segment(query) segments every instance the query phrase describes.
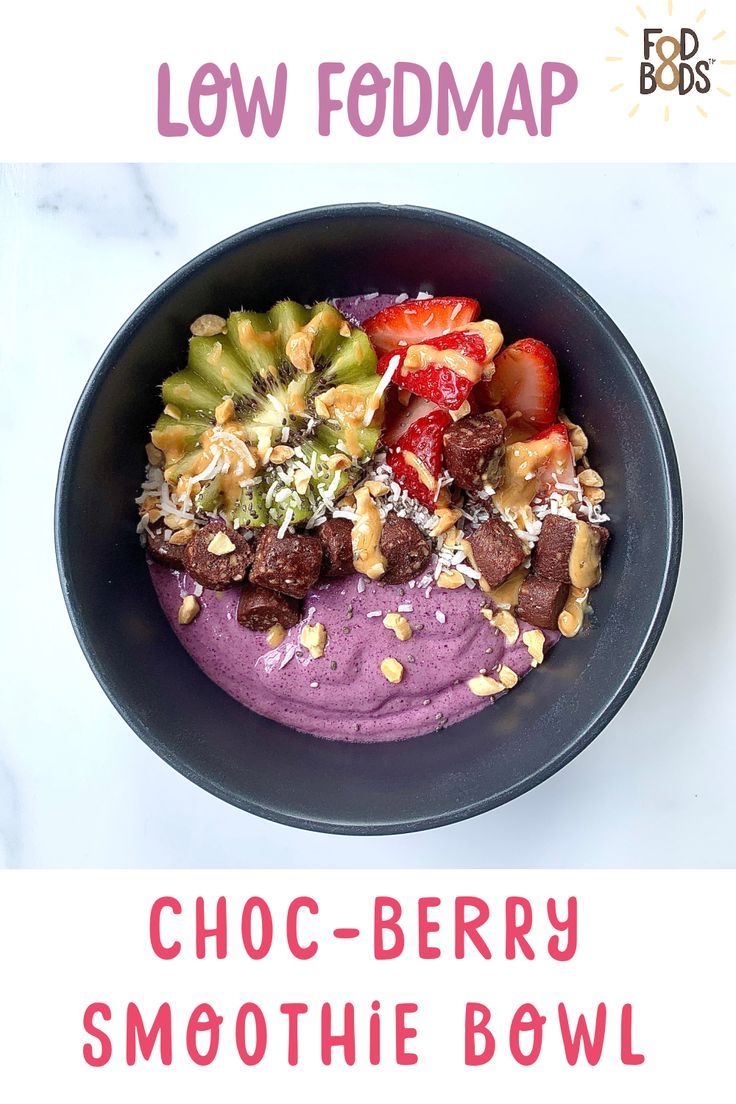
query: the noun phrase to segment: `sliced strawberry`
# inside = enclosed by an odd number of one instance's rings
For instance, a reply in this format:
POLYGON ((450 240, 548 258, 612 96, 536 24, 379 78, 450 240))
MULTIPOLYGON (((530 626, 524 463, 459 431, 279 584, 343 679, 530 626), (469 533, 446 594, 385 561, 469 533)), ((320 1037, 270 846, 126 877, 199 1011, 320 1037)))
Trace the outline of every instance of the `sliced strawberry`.
POLYGON ((442 440, 444 430, 451 421, 449 414, 441 410, 436 410, 413 422, 389 451, 387 461, 398 483, 413 497, 432 510, 438 490, 438 482, 442 469, 442 440))
POLYGON ((421 342, 405 349, 398 349, 381 357, 376 370, 382 375, 388 371, 392 371, 392 382, 399 387, 429 400, 445 410, 456 410, 463 404, 480 377, 487 354, 486 344, 480 332, 454 332, 421 342), (407 368, 405 362, 409 354, 413 354, 424 366, 407 368), (471 374, 466 375, 452 367, 453 361, 456 365, 463 360, 471 374), (431 360, 436 350, 437 363, 431 360))
POLYGON ((418 396, 410 395, 408 405, 403 405, 399 400, 399 390, 391 385, 386 392, 386 399, 382 437, 382 441, 389 447, 394 446, 412 423, 427 415, 438 411, 436 404, 418 396))
POLYGON ((518 411, 530 425, 541 428, 551 425, 556 419, 560 401, 560 390, 556 359, 549 347, 534 338, 526 338, 509 345, 495 358, 495 373, 489 383, 481 382, 478 386, 478 399, 486 409, 499 408, 508 416, 518 411))
POLYGON ((407 345, 416 344, 441 335, 447 331, 457 329, 478 318, 480 311, 479 302, 474 299, 448 296, 406 301, 384 308, 365 322, 364 327, 379 355, 407 345))
POLYGON ((561 423, 556 423, 527 441, 527 448, 533 448, 539 455, 542 461, 537 469, 538 479, 538 497, 545 498, 557 489, 557 484, 561 484, 567 488, 576 486, 575 462, 566 427, 561 423))

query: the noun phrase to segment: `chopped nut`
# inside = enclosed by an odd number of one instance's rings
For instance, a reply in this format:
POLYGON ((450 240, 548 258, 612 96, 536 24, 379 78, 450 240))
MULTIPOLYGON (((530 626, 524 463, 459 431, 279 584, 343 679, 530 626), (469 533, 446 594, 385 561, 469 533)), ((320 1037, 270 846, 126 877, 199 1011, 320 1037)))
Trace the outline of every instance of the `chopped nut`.
POLYGON ((178 407, 171 403, 167 403, 163 411, 164 415, 168 416, 175 420, 181 420, 181 412, 178 407))
POLYGON ((203 314, 196 319, 191 323, 190 330, 194 336, 203 337, 214 336, 218 334, 225 333, 227 329, 225 319, 215 314, 203 314))
POLYGON ((294 478, 294 485, 295 489, 299 495, 305 494, 313 475, 309 469, 299 468, 296 472, 294 478))
POLYGON ((215 408, 215 418, 218 425, 223 425, 232 420, 235 415, 235 407, 232 398, 228 396, 215 408))
POLYGON ((587 451, 589 442, 585 433, 581 427, 573 422, 562 412, 560 412, 560 419, 567 429, 570 443, 572 447, 575 460, 579 461, 583 458, 587 451))
POLYGON ((343 470, 350 466, 350 459, 343 453, 336 453, 329 457, 328 457, 326 462, 329 469, 333 471, 338 471, 343 470))
POLYGON ((393 657, 387 657, 380 663, 380 670, 385 679, 389 682, 395 684, 400 683, 403 677, 404 669, 401 663, 393 657))
POLYGON ((208 552, 217 556, 221 556, 235 551, 235 545, 223 530, 219 530, 213 537, 207 547, 208 552))
POLYGON ((181 517, 172 513, 164 515, 164 523, 167 528, 175 531, 187 528, 192 524, 191 519, 181 517))
POLYGON ((302 630, 300 636, 300 643, 309 650, 310 654, 313 659, 321 658, 323 656, 327 640, 327 633, 324 625, 319 623, 305 625, 302 630))
POLYGON ((487 697, 502 692, 505 688, 503 684, 488 676, 484 675, 479 675, 469 680, 467 684, 473 694, 480 697, 487 697))
POLYGON ((164 459, 164 455, 162 451, 155 446, 152 442, 148 442, 145 447, 146 454, 149 464, 154 467, 161 467, 164 459))
POLYGON ((266 640, 269 647, 272 648, 278 647, 286 637, 286 631, 283 626, 277 623, 270 628, 266 634, 266 640))
POLYGON ((458 409, 449 412, 453 421, 457 421, 469 414, 471 410, 470 402, 466 399, 458 409))
POLYGON ((558 628, 562 635, 568 638, 576 636, 583 625, 585 610, 585 603, 589 592, 587 588, 582 589, 571 585, 565 605, 558 618, 558 628))
POLYGON ((187 526, 187 527, 172 533, 168 543, 175 545, 183 545, 189 542, 196 531, 196 527, 192 525, 187 526))
POLYGON ((435 510, 435 523, 430 533, 431 537, 436 538, 451 529, 462 516, 462 511, 457 508, 450 508, 442 507, 435 510))
POLYGON ((382 482, 378 480, 368 480, 361 485, 369 491, 372 498, 377 498, 389 493, 390 488, 382 482))
POLYGON ((406 641, 412 637, 412 630, 411 626, 407 620, 402 614, 395 612, 390 612, 383 618, 383 625, 394 632, 397 638, 401 641, 406 641))
POLYGON ((290 459, 294 456, 294 449, 285 445, 278 445, 271 450, 270 461, 273 464, 280 464, 290 459))
POLYGON ((150 524, 155 524, 163 515, 163 511, 157 507, 153 507, 146 511, 148 515, 148 519, 150 524))
POLYGON ((522 633, 522 639, 532 659, 532 666, 535 667, 542 663, 544 658, 544 654, 543 650, 545 641, 544 633, 538 629, 534 629, 522 633))
POLYGON ((594 469, 590 468, 581 472, 578 479, 583 487, 603 488, 603 478, 594 469))
POLYGON ((505 688, 509 689, 514 687, 519 681, 518 676, 512 669, 505 665, 501 665, 498 672, 499 680, 505 688))
POLYGON ((197 617, 200 612, 200 604, 196 597, 192 595, 187 595, 183 600, 178 611, 178 620, 179 624, 184 625, 190 624, 197 617))
POLYGON ((446 589, 457 589, 465 585, 465 576, 457 570, 453 569, 454 570, 441 572, 436 582, 438 587, 446 589))
POLYGON ((605 491, 601 488, 592 488, 587 492, 586 496, 592 505, 598 505, 606 498, 605 491))
POLYGON ((330 391, 326 392, 321 396, 315 397, 314 404, 315 411, 319 417, 326 419, 330 419, 332 415, 330 409, 325 400, 335 389, 330 389, 330 391))
POLYGON ((494 612, 489 610, 484 610, 483 613, 491 622, 504 636, 510 645, 516 644, 519 636, 519 628, 517 620, 509 610, 500 609, 494 612))

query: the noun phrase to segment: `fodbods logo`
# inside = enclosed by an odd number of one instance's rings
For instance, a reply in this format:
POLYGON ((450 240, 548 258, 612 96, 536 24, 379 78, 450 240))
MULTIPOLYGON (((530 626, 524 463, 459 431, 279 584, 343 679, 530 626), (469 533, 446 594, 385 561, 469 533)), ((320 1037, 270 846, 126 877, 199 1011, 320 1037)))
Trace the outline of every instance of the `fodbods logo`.
POLYGON ((640 64, 640 94, 649 95, 657 91, 672 92, 676 90, 680 96, 695 92, 703 94, 709 92, 712 86, 710 70, 716 58, 699 58, 700 40, 694 29, 686 27, 681 28, 678 37, 664 32, 662 28, 645 27, 643 33, 643 59, 640 64))
POLYGON ((628 108, 628 118, 633 118, 644 104, 653 103, 661 105, 665 123, 671 119, 671 108, 678 103, 694 103, 699 116, 707 119, 710 109, 705 110, 713 93, 730 98, 732 94, 719 75, 728 66, 736 65, 736 59, 720 57, 726 30, 714 25, 706 8, 683 19, 680 12, 675 13, 675 0, 643 0, 647 10, 639 3, 630 9, 637 17, 638 26, 632 26, 630 21, 615 28, 620 44, 616 53, 606 57, 606 61, 615 65, 619 78, 608 90, 614 94, 636 89, 639 97, 628 108))

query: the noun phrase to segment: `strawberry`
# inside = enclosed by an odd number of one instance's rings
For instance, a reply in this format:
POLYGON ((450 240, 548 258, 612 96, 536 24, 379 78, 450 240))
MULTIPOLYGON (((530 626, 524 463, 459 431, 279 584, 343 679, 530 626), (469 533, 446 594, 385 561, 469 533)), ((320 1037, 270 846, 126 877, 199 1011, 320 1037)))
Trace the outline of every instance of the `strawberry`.
POLYGON ((574 459, 566 427, 561 423, 556 423, 527 441, 527 448, 532 448, 544 459, 537 469, 538 477, 538 497, 545 498, 556 489, 556 482, 569 487, 577 485, 574 459))
POLYGON ((538 428, 550 426, 556 420, 560 399, 560 390, 556 359, 549 347, 536 339, 526 338, 507 346, 495 359, 495 373, 489 382, 481 382, 478 386, 478 399, 486 409, 500 408, 508 417, 519 411, 527 423, 538 428))
POLYGON ((407 405, 403 405, 398 398, 398 389, 390 385, 386 392, 386 398, 382 436, 383 443, 392 448, 412 423, 430 413, 437 412, 439 408, 433 403, 426 399, 411 394, 407 405))
POLYGON ((442 440, 444 430, 451 421, 449 414, 441 410, 436 410, 417 419, 408 427, 388 453, 387 461, 398 483, 413 497, 428 508, 433 509, 438 489, 438 482, 442 469, 442 440))
POLYGON ((453 297, 437 297, 418 300, 409 300, 385 308, 364 322, 364 328, 379 355, 390 352, 399 347, 419 343, 441 335, 447 331, 455 330, 478 318, 480 310, 479 302, 473 299, 453 297))
POLYGON ((481 377, 483 365, 487 357, 486 344, 480 332, 454 332, 420 342, 418 345, 383 355, 378 362, 377 371, 382 375, 389 370, 393 371, 392 382, 399 387, 429 400, 445 410, 457 410, 468 397, 475 384, 481 377), (405 368, 407 355, 415 350, 421 351, 421 367, 405 368), (451 362, 462 356, 471 375, 462 374, 451 366, 451 362), (437 354, 437 363, 432 363, 431 354, 434 349, 437 354))

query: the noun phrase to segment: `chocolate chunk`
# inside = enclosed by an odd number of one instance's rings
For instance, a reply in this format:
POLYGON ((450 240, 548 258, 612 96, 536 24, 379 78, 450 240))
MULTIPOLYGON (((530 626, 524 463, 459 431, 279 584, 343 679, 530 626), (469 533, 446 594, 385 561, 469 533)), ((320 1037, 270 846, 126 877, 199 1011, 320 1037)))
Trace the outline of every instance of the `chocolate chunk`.
POLYGON ((564 607, 569 587, 567 583, 553 581, 529 573, 522 585, 519 594, 516 610, 517 615, 524 620, 540 628, 557 629, 559 615, 564 607))
POLYGON ((149 555, 152 559, 162 565, 174 570, 184 570, 184 557, 186 545, 174 545, 165 539, 165 528, 162 523, 146 532, 146 548, 149 555))
POLYGON ((389 584, 398 584, 406 582, 413 578, 426 568, 431 556, 431 544, 416 524, 408 518, 402 517, 391 511, 385 518, 379 543, 379 549, 386 562, 386 571, 381 580, 389 584))
POLYGON ((514 570, 523 562, 527 554, 526 547, 505 523, 497 518, 492 518, 479 526, 470 537, 470 543, 478 569, 490 587, 497 587, 514 570))
MULTIPOLYGON (((550 514, 544 518, 532 560, 532 571, 538 576, 557 582, 570 583, 569 561, 578 523, 572 519, 550 514)), ((608 530, 600 526, 589 526, 597 538, 599 551, 602 557, 609 535, 608 530)))
POLYGON ((355 570, 353 560, 352 537, 352 524, 347 518, 332 518, 318 528, 318 536, 322 543, 324 556, 322 572, 325 577, 343 577, 353 574, 355 570))
POLYGON ((250 578, 253 583, 299 599, 303 599, 319 577, 323 556, 322 542, 316 537, 302 534, 293 535, 287 534, 279 539, 277 526, 267 526, 259 539, 250 578))
POLYGON ((278 623, 285 629, 289 629, 298 623, 302 616, 301 605, 297 600, 263 587, 247 583, 242 589, 237 608, 237 619, 239 623, 252 630, 266 632, 278 623))
POLYGON ((504 458, 504 434, 502 426, 491 414, 468 415, 449 426, 444 432, 443 443, 445 465, 457 486, 469 491, 481 491, 486 481, 495 487, 498 483, 504 458))
POLYGON ((185 546, 184 565, 186 572, 198 583, 207 589, 216 590, 224 589, 244 580, 253 558, 253 554, 250 543, 243 533, 227 526, 222 522, 210 522, 195 533, 185 546), (235 547, 233 551, 218 554, 209 551, 209 546, 218 534, 225 535, 235 547))

